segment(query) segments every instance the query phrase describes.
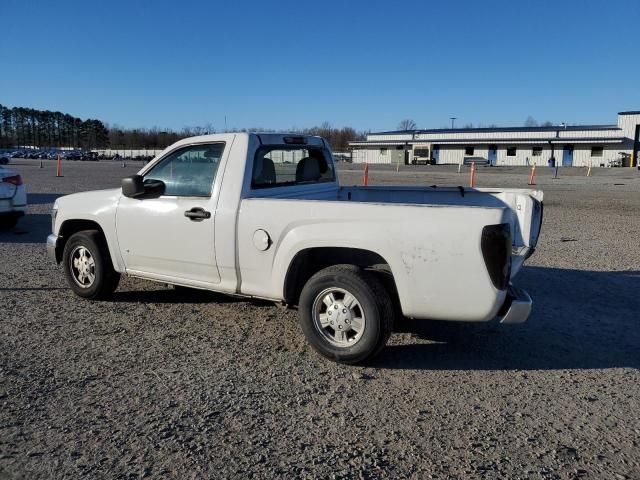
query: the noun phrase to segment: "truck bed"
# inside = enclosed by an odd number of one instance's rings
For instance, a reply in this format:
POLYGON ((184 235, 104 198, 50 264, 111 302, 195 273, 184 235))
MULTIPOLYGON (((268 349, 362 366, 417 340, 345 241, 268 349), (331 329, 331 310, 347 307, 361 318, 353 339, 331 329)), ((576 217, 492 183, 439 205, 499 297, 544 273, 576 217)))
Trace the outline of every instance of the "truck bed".
POLYGON ((340 187, 319 185, 312 192, 307 188, 298 190, 289 188, 285 192, 264 190, 259 193, 259 198, 274 198, 302 200, 315 200, 397 205, 406 205, 430 207, 450 207, 506 208, 512 212, 512 224, 513 244, 515 248, 534 247, 540 232, 543 192, 539 190, 525 189, 509 189, 487 188, 474 189, 462 187, 441 187, 435 186, 427 187, 405 186, 361 186, 340 187))

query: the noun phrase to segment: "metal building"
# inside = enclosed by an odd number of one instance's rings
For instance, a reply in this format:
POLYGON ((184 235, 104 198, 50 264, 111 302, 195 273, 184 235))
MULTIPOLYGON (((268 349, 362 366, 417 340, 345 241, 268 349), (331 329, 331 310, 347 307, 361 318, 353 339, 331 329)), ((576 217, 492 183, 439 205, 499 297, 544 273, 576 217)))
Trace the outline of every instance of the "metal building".
POLYGON ((562 166, 589 166, 600 167, 636 165, 640 148, 640 111, 619 112, 616 125, 599 125, 526 127, 439 129, 382 132, 369 134, 365 141, 350 142, 353 163, 402 164, 426 163, 437 164, 458 164, 473 161, 505 166, 548 165, 553 161, 562 166))

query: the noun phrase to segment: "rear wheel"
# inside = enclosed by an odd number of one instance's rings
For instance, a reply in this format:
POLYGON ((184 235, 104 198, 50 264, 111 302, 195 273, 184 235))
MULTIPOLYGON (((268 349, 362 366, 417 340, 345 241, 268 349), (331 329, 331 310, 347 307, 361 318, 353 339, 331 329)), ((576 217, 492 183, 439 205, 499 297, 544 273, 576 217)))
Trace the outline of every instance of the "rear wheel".
POLYGON ((120 279, 120 274, 114 270, 107 246, 100 232, 93 230, 79 232, 71 236, 64 246, 63 261, 64 269, 68 284, 77 296, 92 299, 105 299, 110 297, 117 287, 120 279))
POLYGON ((336 265, 322 270, 311 277, 302 290, 299 303, 299 315, 301 327, 308 341, 317 352, 330 359, 344 363, 359 363, 371 358, 383 348, 392 332, 394 312, 392 302, 388 293, 376 276, 353 265, 336 265))

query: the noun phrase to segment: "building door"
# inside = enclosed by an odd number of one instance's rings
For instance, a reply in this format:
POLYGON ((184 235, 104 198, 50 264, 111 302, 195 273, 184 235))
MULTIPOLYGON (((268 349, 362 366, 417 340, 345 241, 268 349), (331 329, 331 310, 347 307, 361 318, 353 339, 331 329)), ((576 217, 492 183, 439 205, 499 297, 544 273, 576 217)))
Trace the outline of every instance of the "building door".
POLYGON ((487 158, 489 164, 493 166, 495 166, 497 161, 497 146, 495 145, 490 145, 488 149, 488 153, 487 158))
POLYGON ((637 166, 640 170, 640 159, 638 158, 640 154, 640 124, 637 124, 635 130, 634 143, 632 156, 630 160, 630 167, 637 166))
POLYGON ((435 164, 439 163, 439 152, 440 148, 439 145, 433 145, 432 148, 432 157, 431 155, 432 160, 431 164, 435 164))
POLYGON ((573 145, 565 145, 563 151, 562 167, 563 166, 572 166, 573 164, 573 153, 574 149, 573 145))

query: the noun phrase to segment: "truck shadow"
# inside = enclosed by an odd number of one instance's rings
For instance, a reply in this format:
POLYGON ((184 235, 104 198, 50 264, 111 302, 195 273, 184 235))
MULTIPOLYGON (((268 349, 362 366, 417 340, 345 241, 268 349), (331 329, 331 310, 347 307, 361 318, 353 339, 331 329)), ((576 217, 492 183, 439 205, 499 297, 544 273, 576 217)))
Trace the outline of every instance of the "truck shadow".
MULTIPOLYGON (((51 217, 49 213, 28 213, 18 220, 18 224, 14 227, 9 229, 0 229, 0 243, 45 243, 47 235, 51 232, 51 217)), ((66 194, 60 193, 28 193, 28 205, 44 205, 51 204, 52 207, 54 200, 66 194)))
POLYGON ((144 290, 115 291, 110 301, 114 302, 131 303, 179 304, 215 303, 220 304, 247 303, 255 307, 274 307, 274 302, 264 300, 236 297, 220 293, 203 290, 193 289, 180 289, 164 288, 166 289, 144 290))
POLYGON ((27 201, 28 205, 38 205, 49 204, 53 205, 53 202, 58 198, 68 194, 62 193, 28 193, 27 201))
POLYGON ((401 322, 413 335, 413 342, 389 346, 371 363, 372 367, 397 369, 488 370, 587 369, 608 368, 640 368, 640 301, 637 293, 640 288, 640 271, 600 272, 537 267, 525 267, 517 280, 517 284, 529 291, 534 299, 534 310, 527 323, 520 325, 498 325, 492 328, 475 325, 452 325, 448 322, 409 321, 401 322))
POLYGON ((0 243, 13 243, 17 244, 28 243, 40 243, 45 244, 47 236, 51 233, 51 218, 50 214, 29 214, 22 217, 18 220, 18 224, 14 227, 9 229, 0 229, 0 243))

